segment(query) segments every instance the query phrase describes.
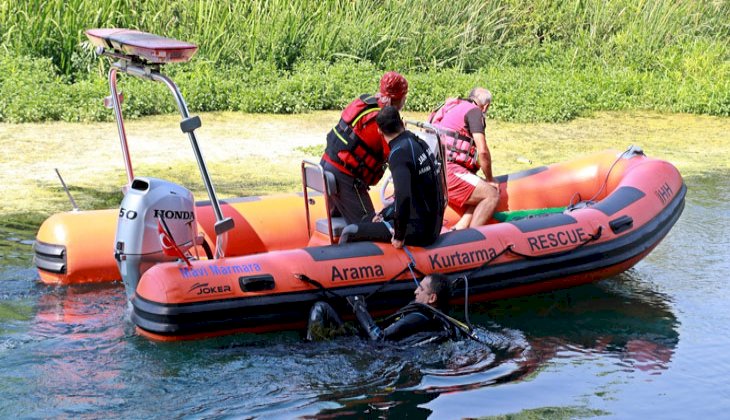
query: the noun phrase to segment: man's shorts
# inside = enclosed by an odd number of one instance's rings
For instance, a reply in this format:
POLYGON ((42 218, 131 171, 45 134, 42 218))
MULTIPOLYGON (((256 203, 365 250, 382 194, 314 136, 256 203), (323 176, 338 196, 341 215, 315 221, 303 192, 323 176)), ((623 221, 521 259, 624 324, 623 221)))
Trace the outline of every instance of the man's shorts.
POLYGON ((447 162, 447 175, 448 197, 449 206, 460 215, 464 214, 466 210, 466 203, 480 181, 484 180, 461 165, 451 162, 447 162))

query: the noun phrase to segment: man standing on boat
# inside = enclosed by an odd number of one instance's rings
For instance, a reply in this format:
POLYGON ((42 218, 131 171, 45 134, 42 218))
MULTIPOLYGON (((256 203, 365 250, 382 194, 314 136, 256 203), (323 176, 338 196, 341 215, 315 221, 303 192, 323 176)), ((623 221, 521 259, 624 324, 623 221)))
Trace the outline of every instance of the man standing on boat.
POLYGON ((348 224, 372 220, 375 214, 373 203, 368 193, 369 187, 377 184, 383 175, 389 150, 387 143, 378 130, 375 119, 382 107, 393 106, 400 110, 405 105, 408 86, 406 79, 398 73, 392 71, 384 74, 380 80, 379 91, 376 95, 364 94, 349 104, 342 112, 340 122, 327 134, 327 144, 321 163, 326 171, 332 172, 338 185, 337 192, 331 196, 331 202, 339 213, 343 216, 348 224))
POLYGON ((471 90, 468 99, 454 98, 447 99, 445 103, 430 115, 429 122, 436 127, 447 129, 458 134, 454 136, 446 134, 443 136, 447 160, 447 178, 449 205, 462 217, 454 226, 455 230, 485 225, 493 214, 499 200, 499 184, 495 182, 492 173, 491 155, 485 138, 486 114, 492 99, 491 92, 481 86, 471 90), (475 174, 481 169, 484 179, 475 174))
POLYGON ((349 242, 364 241, 391 242, 395 248, 400 249, 405 245, 428 246, 438 238, 442 227, 445 205, 436 158, 427 144, 405 128, 397 107, 389 106, 381 110, 376 119, 379 131, 387 141, 390 151, 388 159, 393 179, 395 202, 382 212, 392 214, 392 226, 379 215, 374 221, 351 224, 345 227, 340 238, 340 244, 349 242))

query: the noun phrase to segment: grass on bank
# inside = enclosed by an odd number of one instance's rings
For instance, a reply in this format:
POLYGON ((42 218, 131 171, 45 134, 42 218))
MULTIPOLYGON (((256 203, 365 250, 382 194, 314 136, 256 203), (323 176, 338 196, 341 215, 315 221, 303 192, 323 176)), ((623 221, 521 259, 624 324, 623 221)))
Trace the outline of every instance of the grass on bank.
POLYGON ((159 1, 111 0, 100 2, 92 0, 0 0, 0 42, 6 50, 19 55, 50 58, 63 75, 77 77, 97 68, 97 62, 84 46, 84 30, 96 27, 117 27, 137 29, 196 43, 200 46, 199 58, 204 61, 250 67, 262 62, 271 63, 279 70, 290 70, 301 61, 324 61, 332 63, 343 56, 369 62, 380 68, 395 68, 417 72, 445 68, 468 72, 497 64, 532 65, 568 58, 573 66, 602 60, 637 70, 677 69, 683 58, 692 58, 695 46, 709 51, 727 47, 730 30, 730 4, 725 1, 627 0, 496 0, 485 2, 466 0, 293 0, 203 1, 197 0, 159 1))
MULTIPOLYGON (((686 114, 663 114, 652 112, 607 112, 561 124, 540 123, 522 124, 493 121, 488 122, 488 141, 493 157, 495 174, 503 174, 566 160, 606 149, 622 150, 633 144, 643 147, 647 155, 664 159, 674 163, 685 178, 730 174, 730 119, 686 114)), ((0 219, 21 229, 33 230, 50 214, 71 209, 53 169, 59 169, 80 207, 84 209, 117 207, 122 197, 119 189, 126 179, 114 123, 83 124, 55 122, 36 124, 0 124, 0 147, 5 153, 0 156, 0 183, 3 187, 3 199, 0 203, 0 219)), ((202 114, 203 127, 196 132, 218 194, 221 198, 299 191, 301 187, 299 164, 303 158, 318 160, 323 149, 325 134, 337 120, 339 113, 330 111, 289 116, 230 113, 202 114)), ((174 116, 157 116, 128 121, 127 130, 135 175, 159 177, 180 183, 191 189, 198 200, 207 199, 188 141, 177 126, 179 118, 174 116)), ((423 119, 426 114, 405 112, 408 119, 423 119)))
MULTIPOLYGON (((646 72, 623 68, 595 66, 568 68, 545 65, 516 67, 502 66, 487 67, 477 72, 468 74, 449 69, 419 73, 404 73, 409 81, 408 109, 420 112, 431 111, 448 96, 464 96, 476 85, 485 85, 494 93, 494 105, 490 110, 490 118, 503 121, 528 122, 560 122, 606 110, 652 110, 730 116, 730 61, 706 71, 701 77, 689 75, 682 71, 663 74, 646 72)), ((226 111, 287 114, 340 109, 363 92, 375 92, 382 72, 370 63, 345 60, 329 66, 326 62, 306 62, 298 64, 292 72, 280 71, 269 65, 261 64, 249 70, 238 68, 220 68, 209 63, 194 63, 167 67, 193 112, 226 111)), ((54 120, 77 122, 111 121, 113 114, 104 108, 101 98, 108 96, 108 82, 101 77, 65 84, 61 77, 49 72, 50 61, 13 58, 0 53, 0 122, 36 122, 54 120)), ((122 76, 119 85, 125 96, 123 111, 127 118, 176 112, 176 104, 163 85, 122 76)))
MULTIPOLYGON (((140 2, 133 0, 112 0, 102 3, 86 0, 0 0, 0 122, 70 121, 108 121, 113 115, 102 107, 100 99, 108 94, 105 77, 108 60, 95 58, 82 31, 94 27, 129 27, 194 42, 201 46, 192 63, 166 68, 179 84, 193 112, 224 111, 291 113, 339 109, 358 94, 375 91, 377 80, 384 70, 395 69, 405 74, 411 83, 409 109, 426 112, 449 96, 464 95, 476 84, 488 86, 496 96, 491 117, 507 122, 562 121, 604 110, 653 110, 730 116, 730 1, 623 0, 570 0, 566 1, 504 0, 477 2, 466 0, 377 0, 343 1, 285 0, 140 2)), ((159 86, 134 80, 126 86, 125 114, 130 117, 174 112, 174 104, 159 86)))

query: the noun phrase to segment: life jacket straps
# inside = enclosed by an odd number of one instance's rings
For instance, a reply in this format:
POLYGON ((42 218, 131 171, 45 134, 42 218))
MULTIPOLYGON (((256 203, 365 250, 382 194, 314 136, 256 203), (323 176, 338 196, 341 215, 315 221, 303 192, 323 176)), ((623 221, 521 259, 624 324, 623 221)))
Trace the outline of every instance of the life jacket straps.
POLYGON ((446 151, 446 158, 447 162, 455 162, 459 164, 464 165, 467 169, 474 170, 478 168, 476 145, 473 138, 467 130, 463 120, 468 109, 474 106, 470 101, 458 98, 454 98, 448 100, 433 111, 429 118, 430 122, 438 127, 441 123, 454 133, 443 134, 443 141, 446 151))
POLYGON ((385 159, 382 153, 378 153, 356 133, 354 127, 364 119, 366 124, 373 120, 374 114, 380 110, 376 98, 364 94, 355 105, 351 105, 343 112, 343 116, 335 127, 330 131, 325 152, 328 158, 351 172, 356 179, 368 185, 375 185, 383 175, 385 168, 383 163, 385 159), (353 113, 358 107, 360 112, 353 113))

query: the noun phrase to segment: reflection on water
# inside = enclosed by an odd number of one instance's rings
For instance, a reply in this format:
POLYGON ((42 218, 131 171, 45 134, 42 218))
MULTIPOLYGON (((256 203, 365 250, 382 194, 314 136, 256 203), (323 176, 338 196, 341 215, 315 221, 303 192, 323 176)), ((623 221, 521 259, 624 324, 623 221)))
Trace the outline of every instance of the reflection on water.
POLYGON ((677 320, 669 309, 667 296, 642 287, 630 270, 621 276, 593 285, 552 293, 471 306, 476 322, 493 322, 523 331, 530 339, 532 354, 538 364, 565 351, 584 353, 607 353, 626 361, 645 360, 640 365, 642 369, 664 369, 678 341, 677 320))
POLYGON ((641 287, 641 282, 629 276, 556 293, 470 306, 470 315, 484 344, 471 340, 406 349, 347 337, 324 343, 306 343, 295 333, 227 337, 186 343, 155 343, 136 336, 128 319, 123 290, 120 285, 93 285, 58 288, 36 287, 30 280, 21 283, 37 292, 33 299, 18 300, 16 292, 5 290, 12 282, 2 282, 1 317, 12 326, 2 331, 0 372, 3 394, 23 404, 3 408, 17 415, 44 416, 92 413, 103 415, 145 415, 194 414, 204 416, 235 414, 270 416, 385 415, 392 417, 429 412, 422 406, 438 396, 530 380, 555 359, 585 357, 610 361, 621 369, 659 373, 667 368, 678 341, 677 321, 669 309, 666 296, 641 287), (33 314, 13 318, 9 313, 33 314))
MULTIPOLYGON (((34 233, 27 229, 23 229, 5 224, 0 224, 0 281, 14 279, 26 279, 29 277, 25 274, 30 274, 31 278, 37 278, 35 271, 31 269, 32 263, 32 249, 34 233)), ((4 288, 0 288, 1 294, 4 288)))

